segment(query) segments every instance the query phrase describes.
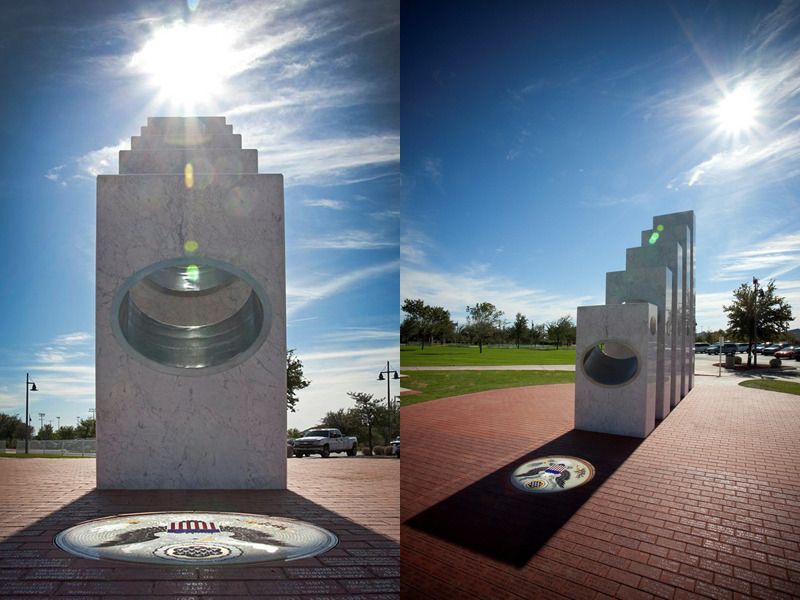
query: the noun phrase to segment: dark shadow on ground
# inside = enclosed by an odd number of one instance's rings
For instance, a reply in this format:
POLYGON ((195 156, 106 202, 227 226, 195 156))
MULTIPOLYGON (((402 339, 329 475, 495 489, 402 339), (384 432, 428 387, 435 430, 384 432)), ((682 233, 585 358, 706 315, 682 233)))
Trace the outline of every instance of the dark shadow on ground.
POLYGON ((630 456, 643 440, 628 437, 573 430, 524 455, 448 498, 407 520, 405 524, 428 534, 518 568, 523 567, 554 533, 558 531, 624 461, 630 456), (595 468, 595 478, 582 486, 563 492, 547 494, 523 493, 513 486, 510 479, 512 473, 521 463, 547 455, 569 455, 589 461, 595 468))
POLYGON ((57 507, 27 527, 8 536, 0 546, 0 596, 10 598, 20 594, 38 594, 52 597, 79 594, 94 598, 96 594, 133 595, 137 598, 150 598, 154 595, 174 593, 173 597, 195 598, 195 591, 239 590, 240 597, 284 593, 286 597, 297 597, 310 592, 342 593, 342 586, 355 595, 373 593, 399 594, 399 543, 292 491, 234 490, 162 491, 94 490, 63 506, 57 507), (299 519, 324 528, 336 534, 339 540, 337 546, 317 557, 297 560, 240 564, 157 565, 79 558, 57 547, 53 539, 60 531, 84 521, 113 515, 162 511, 216 511, 250 513, 299 519), (366 577, 373 578, 362 585, 359 578, 366 577), (307 582, 303 578, 320 580, 307 582))

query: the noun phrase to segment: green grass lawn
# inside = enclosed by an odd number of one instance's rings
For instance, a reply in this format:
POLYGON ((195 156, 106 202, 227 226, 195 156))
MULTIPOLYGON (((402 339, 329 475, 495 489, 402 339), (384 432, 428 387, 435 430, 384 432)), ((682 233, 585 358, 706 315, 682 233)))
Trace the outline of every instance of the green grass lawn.
POLYGON ((797 395, 800 395, 800 383, 777 380, 749 380, 738 383, 744 387, 780 392, 797 395))
POLYGON ((401 346, 401 367, 418 366, 461 366, 502 365, 562 365, 575 364, 575 348, 548 349, 514 348, 492 348, 484 347, 481 354, 477 346, 473 347, 443 345, 427 346, 421 351, 419 345, 401 346))
POLYGON ((413 371, 406 374, 402 381, 402 387, 422 392, 418 395, 401 396, 401 405, 405 406, 434 399, 496 389, 537 385, 575 382, 575 373, 568 371, 413 371))

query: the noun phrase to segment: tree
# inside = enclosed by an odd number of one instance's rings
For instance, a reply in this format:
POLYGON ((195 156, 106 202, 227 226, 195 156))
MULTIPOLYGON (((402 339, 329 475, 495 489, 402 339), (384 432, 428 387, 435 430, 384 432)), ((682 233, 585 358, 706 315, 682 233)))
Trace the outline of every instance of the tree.
POLYGON ((439 306, 429 306, 421 299, 404 299, 402 307, 402 311, 408 315, 401 325, 401 336, 409 339, 416 335, 423 350, 426 340, 433 341, 434 337, 438 337, 443 342, 455 331, 455 325, 451 320, 449 311, 439 306))
POLYGON ((290 428, 288 429, 287 430, 287 437, 292 439, 301 437, 301 433, 302 433, 299 429, 295 428, 290 428))
POLYGON ((55 433, 55 438, 61 440, 69 440, 75 438, 75 427, 73 426, 66 425, 60 427, 55 433))
POLYGON ((373 426, 378 422, 381 410, 380 401, 373 396, 375 395, 362 392, 348 392, 348 394, 356 403, 356 408, 361 419, 362 424, 367 427, 368 445, 371 452, 373 448, 372 433, 373 426))
POLYGON ((310 385, 310 381, 304 379, 303 366, 301 360, 294 355, 294 350, 292 349, 287 352, 287 407, 291 412, 295 412, 295 407, 299 399, 296 395, 297 391, 304 389, 310 385))
POLYGON ((534 325, 531 319, 530 334, 530 338, 531 344, 535 345, 539 342, 545 338, 546 328, 545 324, 538 324, 534 325))
POLYGON ((547 335, 549 340, 556 342, 557 349, 559 348, 561 343, 574 339, 575 333, 575 326, 570 316, 564 316, 555 321, 552 322, 547 325, 547 335))
MULTIPOLYGON (((0 413, 0 438, 5 440, 10 444, 15 439, 19 440, 25 438, 25 425, 18 415, 9 415, 4 413, 0 413)), ((32 437, 33 427, 29 426, 28 428, 29 436, 32 437)))
POLYGON ((81 419, 79 425, 75 429, 76 439, 91 439, 96 437, 96 420, 92 418, 87 419, 81 419))
POLYGON ((748 365, 757 364, 753 349, 756 339, 765 340, 773 339, 787 332, 789 324, 793 319, 791 307, 784 298, 776 295, 774 280, 770 280, 765 288, 759 288, 757 279, 753 277, 753 286, 744 283, 737 289, 733 291, 733 300, 731 304, 722 308, 728 317, 729 332, 738 337, 748 339, 749 346, 748 357, 748 365))
POLYGON ((53 439, 53 428, 51 424, 46 424, 41 427, 36 436, 36 440, 49 440, 53 439))
POLYGON ((483 343, 489 339, 498 330, 503 312, 499 310, 492 304, 488 302, 482 302, 471 307, 467 305, 466 309, 468 317, 468 325, 473 335, 479 343, 479 352, 482 353, 482 349, 483 343))
POLYGON ((518 347, 519 349, 521 340, 524 335, 527 331, 527 318, 523 315, 517 312, 513 326, 513 330, 515 337, 517 349, 518 347))

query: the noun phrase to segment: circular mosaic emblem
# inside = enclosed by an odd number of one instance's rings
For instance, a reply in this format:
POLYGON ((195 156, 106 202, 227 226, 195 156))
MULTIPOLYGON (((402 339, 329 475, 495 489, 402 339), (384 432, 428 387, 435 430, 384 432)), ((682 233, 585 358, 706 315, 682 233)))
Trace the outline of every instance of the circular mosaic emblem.
POLYGON ((595 471, 593 466, 587 461, 573 457, 565 456, 548 456, 537 458, 522 464, 512 473, 511 480, 514 486, 521 491, 532 493, 549 493, 566 491, 584 484, 593 478, 595 471))
POLYGON ((240 564, 270 561, 287 561, 314 556, 327 551, 338 543, 337 537, 331 532, 311 524, 291 519, 252 514, 183 512, 179 513, 151 513, 113 516, 86 522, 60 532, 54 542, 65 551, 86 558, 157 564, 240 564))

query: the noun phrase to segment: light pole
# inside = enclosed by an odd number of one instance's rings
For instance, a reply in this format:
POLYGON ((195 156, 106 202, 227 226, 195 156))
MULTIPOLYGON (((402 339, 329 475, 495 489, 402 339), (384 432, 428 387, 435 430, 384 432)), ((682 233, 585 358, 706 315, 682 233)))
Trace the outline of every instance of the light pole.
POLYGON ((399 380, 399 373, 390 369, 390 362, 387 360, 386 370, 379 373, 378 381, 383 381, 386 374, 387 388, 388 429, 387 435, 391 435, 391 400, 390 383, 391 379, 399 380), (393 375, 391 378, 388 376, 393 375))
POLYGON ((25 454, 28 454, 29 448, 28 446, 29 440, 29 391, 38 391, 35 383, 29 379, 29 375, 30 374, 26 373, 26 407, 25 430, 25 454))
POLYGON ((60 430, 60 416, 57 416, 57 429, 60 430))

